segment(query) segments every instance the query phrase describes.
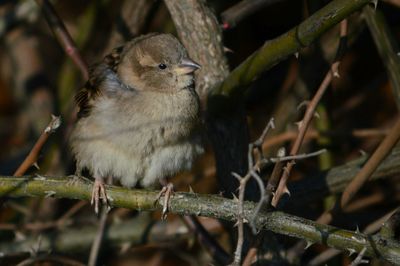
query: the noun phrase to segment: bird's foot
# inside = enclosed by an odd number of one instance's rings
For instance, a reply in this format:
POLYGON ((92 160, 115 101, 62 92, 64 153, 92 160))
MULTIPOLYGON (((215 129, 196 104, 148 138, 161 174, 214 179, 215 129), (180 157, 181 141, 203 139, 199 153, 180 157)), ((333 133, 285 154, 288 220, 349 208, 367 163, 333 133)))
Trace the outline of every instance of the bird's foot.
POLYGON ((95 213, 98 214, 99 212, 100 198, 101 196, 102 202, 108 209, 110 208, 108 200, 107 195, 105 188, 105 184, 103 178, 95 178, 94 184, 93 185, 91 201, 91 205, 94 205, 95 213))
POLYGON ((160 201, 161 197, 164 197, 163 202, 161 203, 163 206, 161 217, 162 221, 166 219, 168 210, 170 206, 170 199, 174 192, 173 185, 172 183, 167 183, 167 184, 163 186, 157 197, 157 201, 160 201))

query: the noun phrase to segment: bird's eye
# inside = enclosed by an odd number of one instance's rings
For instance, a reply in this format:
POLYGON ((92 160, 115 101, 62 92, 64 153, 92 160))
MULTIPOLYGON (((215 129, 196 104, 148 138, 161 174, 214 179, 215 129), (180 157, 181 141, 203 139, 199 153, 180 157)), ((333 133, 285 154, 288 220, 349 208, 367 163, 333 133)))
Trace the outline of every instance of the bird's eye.
POLYGON ((163 69, 162 70, 167 68, 167 65, 162 63, 158 65, 159 69, 163 69))

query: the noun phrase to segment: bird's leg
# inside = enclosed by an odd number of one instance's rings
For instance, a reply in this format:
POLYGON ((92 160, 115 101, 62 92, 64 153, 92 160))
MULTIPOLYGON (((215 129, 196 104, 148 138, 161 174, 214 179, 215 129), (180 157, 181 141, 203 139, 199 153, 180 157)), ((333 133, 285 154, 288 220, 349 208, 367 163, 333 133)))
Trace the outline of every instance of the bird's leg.
POLYGON ((101 177, 97 177, 96 175, 95 180, 93 185, 91 201, 91 205, 94 205, 95 213, 98 214, 99 210, 99 206, 100 196, 101 196, 103 204, 105 204, 108 208, 108 203, 107 192, 106 194, 104 179, 101 177))
POLYGON ((163 206, 162 212, 161 219, 164 220, 166 219, 168 210, 170 206, 170 198, 174 191, 173 190, 173 184, 169 182, 168 182, 166 178, 161 178, 160 181, 161 185, 163 186, 157 197, 157 201, 161 200, 159 199, 164 196, 164 199, 162 204, 163 206))

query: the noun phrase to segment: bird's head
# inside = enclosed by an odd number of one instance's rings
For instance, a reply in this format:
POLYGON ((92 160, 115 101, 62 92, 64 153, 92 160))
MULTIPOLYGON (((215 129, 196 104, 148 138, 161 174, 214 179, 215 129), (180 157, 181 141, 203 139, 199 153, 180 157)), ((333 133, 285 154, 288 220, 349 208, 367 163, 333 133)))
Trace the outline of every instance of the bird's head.
POLYGON ((193 84, 193 72, 201 67, 195 62, 188 57, 186 50, 180 42, 173 36, 169 34, 150 34, 135 39, 126 45, 122 52, 117 72, 122 82, 138 90, 149 90, 170 92, 183 89, 193 84))

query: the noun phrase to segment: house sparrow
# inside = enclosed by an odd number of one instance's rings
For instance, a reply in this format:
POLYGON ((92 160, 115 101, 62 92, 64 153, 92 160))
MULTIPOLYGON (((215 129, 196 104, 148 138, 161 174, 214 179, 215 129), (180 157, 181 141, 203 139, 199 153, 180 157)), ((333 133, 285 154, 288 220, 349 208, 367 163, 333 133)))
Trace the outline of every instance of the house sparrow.
POLYGON ((104 187, 104 177, 111 177, 119 180, 123 186, 131 188, 139 182, 143 187, 153 187, 159 180, 163 186, 160 196, 164 195, 163 217, 167 211, 169 195, 172 189, 171 185, 167 185, 166 179, 181 171, 190 169, 195 158, 203 152, 199 131, 199 99, 194 89, 193 72, 201 67, 189 58, 184 47, 176 38, 169 34, 148 34, 137 38, 116 49, 99 64, 91 68, 90 77, 85 86, 77 93, 76 98, 79 108, 78 119, 70 140, 72 151, 76 159, 78 175, 84 168, 88 169, 95 179, 91 202, 97 214, 100 196, 107 205, 107 196, 104 187))

